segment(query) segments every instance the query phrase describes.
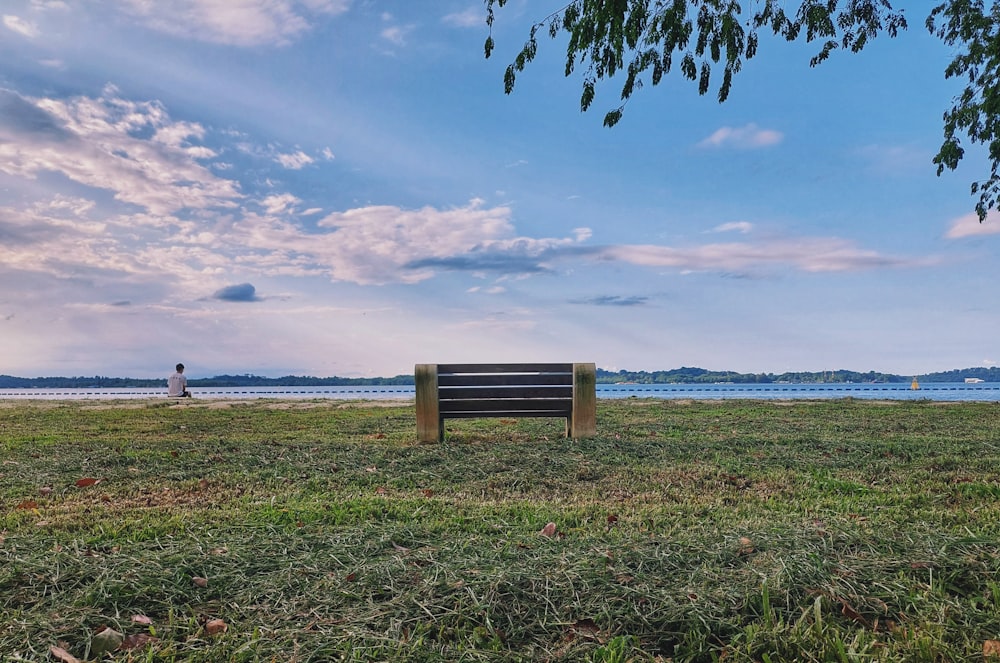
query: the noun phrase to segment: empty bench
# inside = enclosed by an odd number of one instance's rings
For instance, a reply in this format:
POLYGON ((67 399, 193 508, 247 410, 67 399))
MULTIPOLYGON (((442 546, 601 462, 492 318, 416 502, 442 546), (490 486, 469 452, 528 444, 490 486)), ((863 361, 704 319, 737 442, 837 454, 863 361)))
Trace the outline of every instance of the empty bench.
POLYGON ((415 365, 416 411, 418 437, 421 442, 435 442, 444 440, 444 421, 448 419, 471 418, 491 418, 554 417, 566 419, 566 436, 572 438, 593 437, 596 433, 596 368, 594 363, 525 363, 521 364, 419 364, 415 365))

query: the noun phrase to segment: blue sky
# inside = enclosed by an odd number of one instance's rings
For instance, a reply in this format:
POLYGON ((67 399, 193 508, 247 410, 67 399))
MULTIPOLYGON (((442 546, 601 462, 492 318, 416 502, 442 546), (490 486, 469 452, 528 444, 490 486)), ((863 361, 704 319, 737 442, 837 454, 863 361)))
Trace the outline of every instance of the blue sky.
POLYGON ((192 378, 228 373, 370 376, 410 373, 414 364, 459 361, 593 361, 605 369, 654 370, 688 366, 747 372, 854 370, 914 374, 1000 363, 1000 316, 994 292, 1000 277, 1000 216, 979 225, 968 184, 986 174, 985 151, 972 146, 958 171, 937 177, 931 161, 942 139, 941 117, 961 87, 942 76, 951 52, 922 28, 930 3, 907 3, 910 30, 894 40, 879 40, 860 54, 838 53, 816 70, 807 65, 817 46, 763 39, 758 57, 746 63, 724 105, 675 76, 636 93, 615 129, 602 128, 603 113, 617 106, 618 81, 600 87, 592 111, 579 113, 580 79, 562 77, 564 41, 543 39, 538 59, 519 76, 514 95, 503 95, 503 71, 522 45, 530 24, 563 4, 512 0, 496 14, 494 58, 484 60, 485 10, 478 0, 425 3, 364 0, 108 0, 99 3, 5 0, 0 11, 0 370, 0 374, 164 377, 181 360, 192 378))

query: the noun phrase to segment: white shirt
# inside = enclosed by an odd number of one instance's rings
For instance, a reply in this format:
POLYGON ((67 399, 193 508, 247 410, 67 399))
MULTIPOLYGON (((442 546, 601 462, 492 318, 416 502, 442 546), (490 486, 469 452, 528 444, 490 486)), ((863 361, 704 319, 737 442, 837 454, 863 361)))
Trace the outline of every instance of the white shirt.
POLYGON ((183 396, 186 389, 187 381, 186 377, 181 372, 176 372, 167 378, 168 386, 168 396, 175 397, 183 396))

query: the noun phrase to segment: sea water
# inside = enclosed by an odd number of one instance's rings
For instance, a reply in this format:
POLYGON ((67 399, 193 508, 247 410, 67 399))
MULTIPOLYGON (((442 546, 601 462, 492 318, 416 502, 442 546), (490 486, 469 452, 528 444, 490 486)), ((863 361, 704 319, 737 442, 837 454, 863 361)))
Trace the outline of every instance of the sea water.
MULTIPOLYGON (((597 397, 605 399, 638 398, 680 399, 761 399, 765 400, 850 398, 879 400, 988 401, 1000 401, 1000 383, 924 383, 914 390, 909 383, 741 384, 597 384, 597 397)), ((394 385, 390 386, 270 387, 189 387, 194 399, 330 399, 359 400, 414 399, 414 386, 394 385)), ((165 386, 160 389, 153 388, 17 389, 0 389, 0 400, 37 399, 55 400, 106 399, 167 399, 165 386)))

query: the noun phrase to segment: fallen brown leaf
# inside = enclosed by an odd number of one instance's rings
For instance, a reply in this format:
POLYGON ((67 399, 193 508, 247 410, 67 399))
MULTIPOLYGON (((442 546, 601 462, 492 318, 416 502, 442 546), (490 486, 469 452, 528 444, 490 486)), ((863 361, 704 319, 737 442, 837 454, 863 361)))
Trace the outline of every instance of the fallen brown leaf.
POLYGON ((861 625, 868 626, 868 621, 861 615, 848 603, 841 601, 841 611, 844 616, 861 625))
POLYGON ((55 646, 50 646, 50 654, 63 663, 82 663, 82 661, 71 654, 61 647, 55 646))
POLYGON ((984 658, 1000 658, 1000 641, 996 640, 986 640, 983 644, 983 654, 984 658))
POLYGON ((15 509, 24 510, 33 510, 38 508, 38 504, 33 500, 25 500, 15 506, 15 509))
POLYGON ((208 580, 203 577, 199 577, 195 576, 197 577, 192 577, 193 584, 200 588, 204 588, 208 586, 208 580))
POLYGON ((133 615, 130 620, 134 623, 146 625, 150 625, 153 623, 151 618, 147 616, 143 615, 133 615))
POLYGON ((205 625, 206 634, 213 635, 226 632, 228 628, 227 623, 221 619, 215 619, 208 621, 205 625))
POLYGON ((124 650, 137 649, 148 645, 157 642, 158 638, 145 633, 143 633, 126 635, 119 649, 124 650))
POLYGON ((433 490, 429 489, 425 489, 421 490, 421 492, 424 497, 429 498, 433 496, 433 490))
POLYGON ((53 488, 49 486, 44 486, 39 488, 39 492, 42 496, 46 496, 52 493, 53 492, 53 488))
POLYGON ((542 529, 539 533, 543 536, 550 537, 554 537, 557 532, 557 525, 553 522, 548 522, 542 529))
POLYGON ((78 487, 87 487, 95 485, 100 483, 101 479, 88 477, 86 478, 82 478, 76 481, 75 484, 78 487))

